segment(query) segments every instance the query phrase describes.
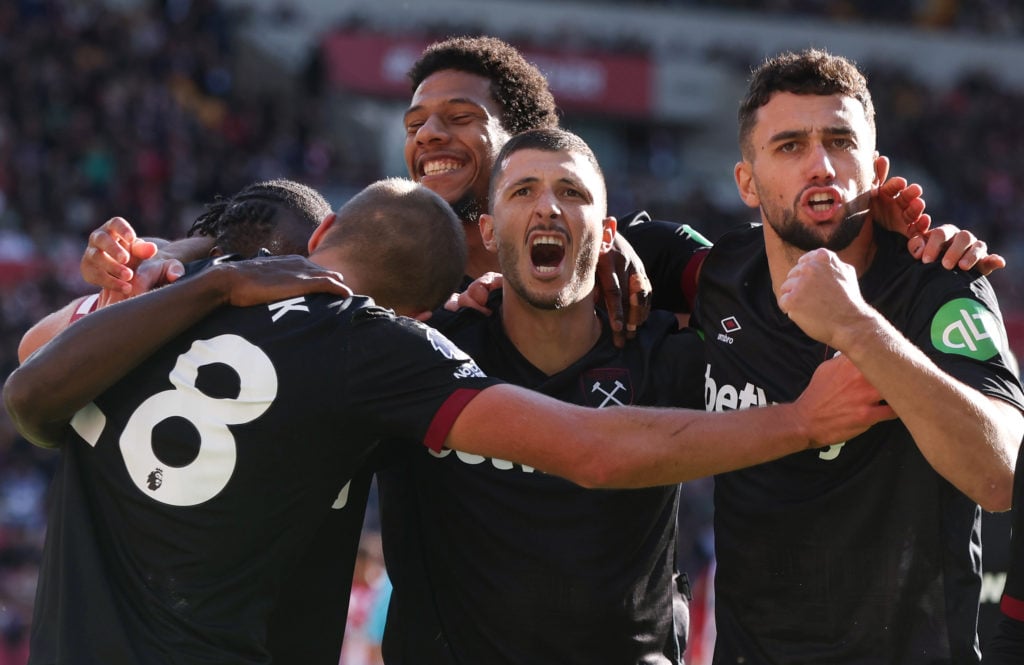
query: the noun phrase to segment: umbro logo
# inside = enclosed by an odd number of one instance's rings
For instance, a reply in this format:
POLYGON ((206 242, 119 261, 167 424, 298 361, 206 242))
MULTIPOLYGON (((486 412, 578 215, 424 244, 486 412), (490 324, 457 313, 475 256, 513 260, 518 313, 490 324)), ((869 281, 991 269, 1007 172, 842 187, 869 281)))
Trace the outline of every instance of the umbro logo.
POLYGON ((722 342, 729 344, 733 344, 734 338, 730 335, 741 330, 741 326, 735 316, 730 316, 720 321, 720 325, 723 332, 721 332, 717 335, 717 339, 722 342))

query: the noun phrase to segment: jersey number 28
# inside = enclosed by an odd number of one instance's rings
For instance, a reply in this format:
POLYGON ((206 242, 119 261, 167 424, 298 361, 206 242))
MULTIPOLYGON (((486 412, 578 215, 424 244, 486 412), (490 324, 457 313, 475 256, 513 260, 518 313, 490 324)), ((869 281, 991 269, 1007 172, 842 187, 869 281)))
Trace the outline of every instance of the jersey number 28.
MULTIPOLYGON (((253 421, 267 410, 277 395, 278 379, 272 363, 261 349, 239 336, 226 334, 204 340, 198 340, 179 357, 169 376, 173 388, 152 395, 142 402, 129 418, 119 439, 120 449, 130 478, 141 491, 155 500, 169 505, 190 506, 202 503, 216 496, 227 484, 234 470, 236 461, 236 442, 228 426, 253 421), (185 418, 196 430, 200 438, 198 453, 193 460, 182 466, 170 466, 159 459, 153 450, 153 433, 156 426, 171 417, 185 418), (237 373, 239 380, 239 395, 234 398, 214 398, 197 389, 196 382, 200 367, 212 364, 225 364, 237 373)), ((75 414, 70 425, 91 446, 97 445, 106 420, 104 414, 93 403, 75 414)))

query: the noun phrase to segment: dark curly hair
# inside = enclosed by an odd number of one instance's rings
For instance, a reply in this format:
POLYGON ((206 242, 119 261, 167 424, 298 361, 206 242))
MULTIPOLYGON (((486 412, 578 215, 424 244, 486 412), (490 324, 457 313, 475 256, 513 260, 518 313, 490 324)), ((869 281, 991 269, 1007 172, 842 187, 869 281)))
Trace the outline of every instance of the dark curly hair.
POLYGON ((785 52, 767 60, 753 72, 747 94, 740 104, 738 115, 739 125, 739 140, 741 151, 746 155, 749 149, 748 142, 755 123, 757 110, 769 102, 775 93, 786 92, 802 95, 845 95, 856 99, 861 102, 870 127, 875 128, 875 111, 865 77, 852 60, 814 48, 796 52, 785 52))
POLYGON ((427 47, 408 72, 413 93, 427 77, 441 70, 455 70, 482 76, 491 82, 490 93, 502 110, 501 122, 504 129, 513 135, 529 129, 557 127, 559 123, 557 109, 546 79, 536 66, 526 61, 519 51, 507 43, 494 37, 480 36, 476 37, 457 37, 434 43, 427 47))
POLYGON ((292 180, 277 179, 250 184, 231 197, 219 197, 197 218, 186 235, 213 237, 218 248, 225 254, 232 253, 250 256, 263 246, 277 254, 292 253, 306 254, 306 242, 312 232, 331 211, 331 206, 316 190, 292 180), (290 213, 295 223, 287 228, 278 228, 283 212, 290 213))

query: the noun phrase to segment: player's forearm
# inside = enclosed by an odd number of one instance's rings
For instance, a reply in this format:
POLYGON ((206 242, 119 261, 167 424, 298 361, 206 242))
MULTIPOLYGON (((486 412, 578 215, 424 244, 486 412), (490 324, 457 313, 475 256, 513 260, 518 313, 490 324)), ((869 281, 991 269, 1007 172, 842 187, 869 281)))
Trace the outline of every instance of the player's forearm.
MULTIPOLYGON (((746 410, 714 413, 677 409, 635 408, 636 416, 622 419, 615 409, 601 410, 602 421, 590 425, 601 430, 603 441, 580 464, 581 472, 569 469, 572 474, 580 473, 582 478, 569 478, 587 487, 626 488, 674 484, 767 462, 810 448, 815 443, 790 404, 746 410)), ((594 415, 587 413, 582 416, 587 420, 594 415)))
POLYGON ((164 344, 227 300, 229 290, 223 275, 211 270, 193 278, 99 310, 66 329, 41 348, 10 376, 4 386, 4 401, 17 427, 27 438, 40 445, 54 445, 63 426, 75 413, 164 344))
POLYGON ((724 413, 645 407, 624 407, 593 409, 562 403, 526 390, 505 385, 486 389, 463 410, 450 434, 448 446, 468 452, 520 462, 588 487, 641 487, 672 484, 768 461, 808 448, 814 439, 792 404, 724 413))
POLYGON ((1009 509, 1011 501, 1014 463, 1024 429, 1024 416, 1012 405, 990 398, 951 377, 936 366, 921 350, 911 343, 884 318, 878 315, 868 318, 856 329, 847 331, 840 348, 879 391, 907 427, 923 455, 938 473, 987 510, 994 511, 1009 509))
POLYGON ((49 314, 35 324, 23 335, 18 348, 18 356, 19 362, 23 362, 36 350, 44 345, 68 326, 75 310, 85 297, 81 297, 74 300, 60 309, 49 314))

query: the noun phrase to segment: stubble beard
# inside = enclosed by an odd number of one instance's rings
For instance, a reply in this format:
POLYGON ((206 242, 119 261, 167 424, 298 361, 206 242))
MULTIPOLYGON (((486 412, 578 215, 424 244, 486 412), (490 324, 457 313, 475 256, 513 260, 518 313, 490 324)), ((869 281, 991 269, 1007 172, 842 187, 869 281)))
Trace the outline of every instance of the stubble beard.
POLYGON ((518 247, 500 244, 498 249, 499 263, 502 268, 503 276, 507 286, 513 290, 522 301, 536 309, 551 311, 563 309, 580 302, 582 298, 588 297, 594 281, 596 243, 589 236, 581 241, 581 248, 575 265, 572 279, 555 293, 551 295, 538 293, 530 289, 515 267, 519 265, 520 252, 518 247), (513 267, 513 270, 505 270, 506 267, 513 267))
POLYGON ((458 217, 464 224, 478 225, 480 215, 486 208, 486 201, 481 201, 470 191, 450 205, 458 217))
POLYGON ((805 252, 823 248, 836 252, 840 252, 850 246, 859 235, 867 218, 867 210, 847 202, 843 207, 843 216, 838 225, 831 233, 825 236, 800 221, 796 212, 797 205, 795 202, 792 208, 769 210, 762 206, 762 212, 765 218, 778 237, 786 244, 805 252))

